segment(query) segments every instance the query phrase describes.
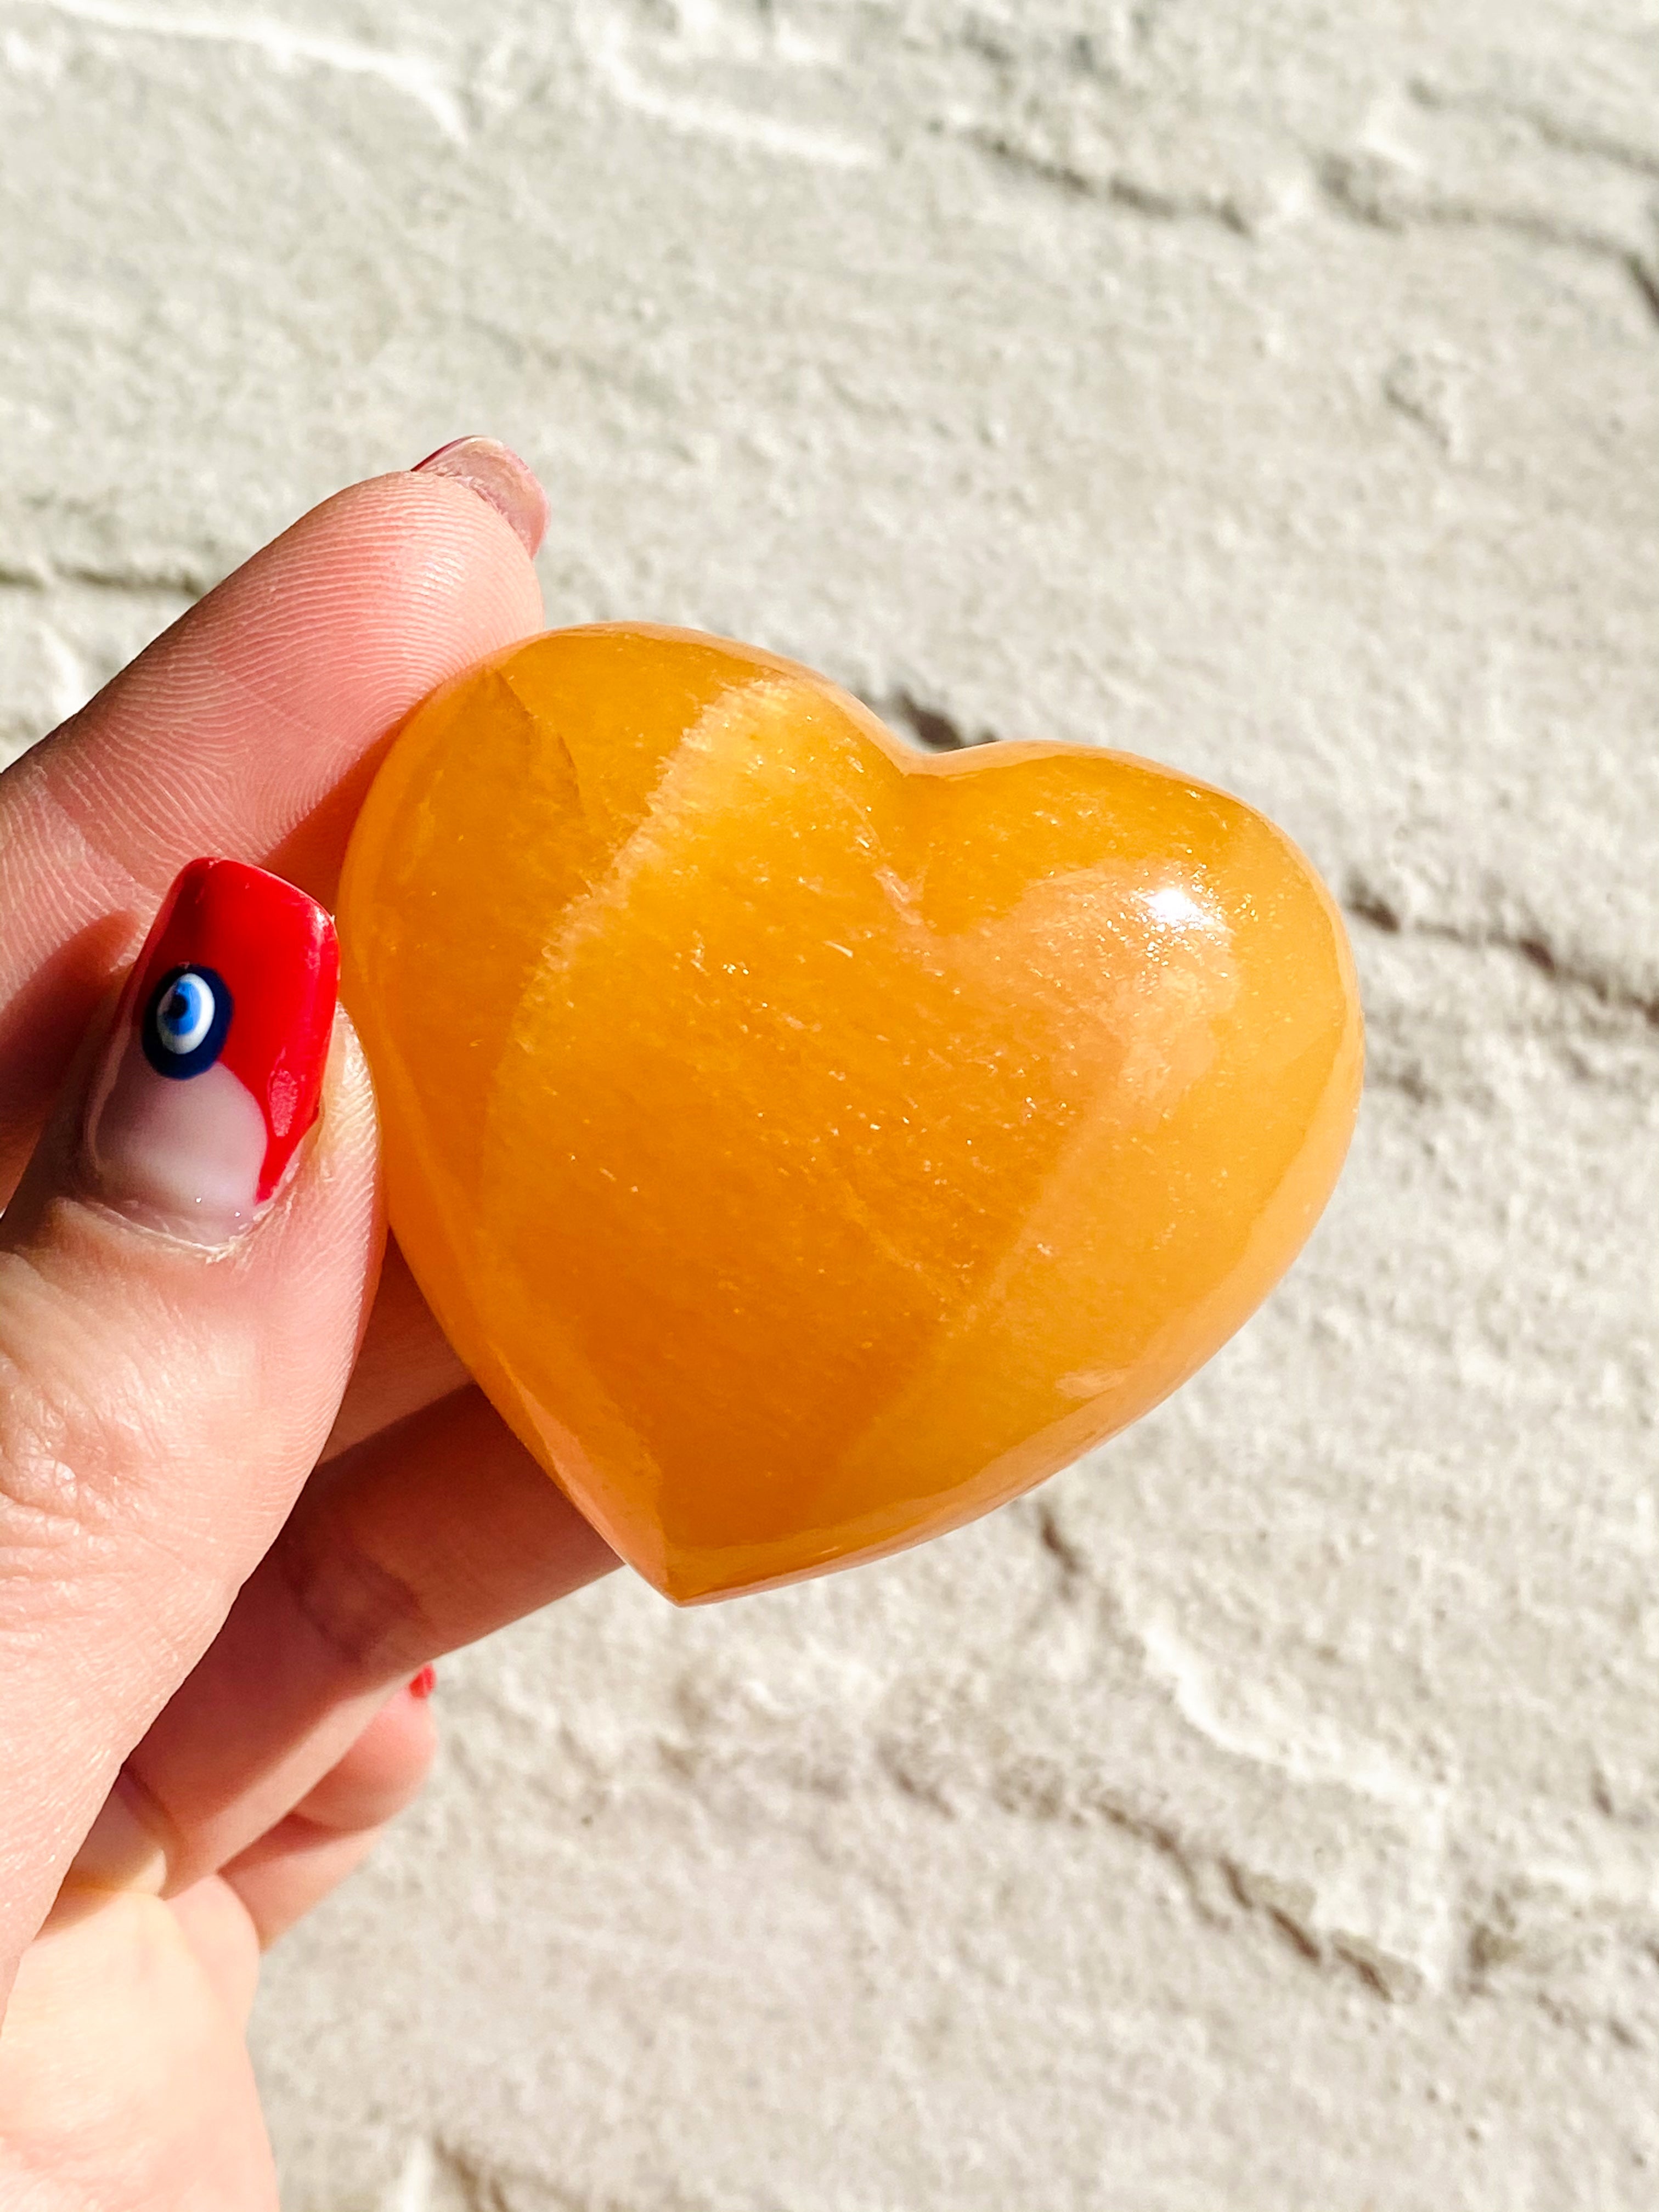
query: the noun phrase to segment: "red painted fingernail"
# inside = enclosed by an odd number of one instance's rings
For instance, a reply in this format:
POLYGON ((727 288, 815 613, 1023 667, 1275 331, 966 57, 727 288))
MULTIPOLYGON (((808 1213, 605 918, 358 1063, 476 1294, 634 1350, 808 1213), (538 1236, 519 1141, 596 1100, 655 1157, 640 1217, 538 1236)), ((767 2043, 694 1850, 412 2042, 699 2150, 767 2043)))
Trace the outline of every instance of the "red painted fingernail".
POLYGON ((532 556, 537 552, 545 534, 550 509, 546 492, 528 465, 507 447, 492 439, 469 435, 452 441, 416 464, 413 472, 441 475, 462 483, 503 516, 532 556))
POLYGON ((436 1685, 435 1669, 430 1663, 422 1667, 411 1679, 408 1686, 410 1695, 422 1701, 429 1698, 434 1693, 436 1685))
POLYGON ((272 1197, 319 1111, 337 989, 337 950, 332 922, 322 907, 281 878, 238 862, 200 859, 184 869, 165 900, 124 993, 105 1065, 90 1094, 84 1153, 99 1194, 119 1210, 206 1245, 222 1243, 246 1228, 272 1197))

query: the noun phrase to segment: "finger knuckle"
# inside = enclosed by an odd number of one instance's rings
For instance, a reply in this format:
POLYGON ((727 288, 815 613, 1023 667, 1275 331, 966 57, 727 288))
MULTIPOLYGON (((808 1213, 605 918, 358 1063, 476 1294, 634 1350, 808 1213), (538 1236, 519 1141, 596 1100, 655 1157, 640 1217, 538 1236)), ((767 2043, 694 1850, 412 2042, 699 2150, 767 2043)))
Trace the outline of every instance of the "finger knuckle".
POLYGON ((296 1611, 344 1670, 366 1682, 410 1671, 429 1655, 434 1629, 413 1584, 364 1547, 344 1515, 323 1511, 296 1516, 276 1542, 272 1562, 296 1611))

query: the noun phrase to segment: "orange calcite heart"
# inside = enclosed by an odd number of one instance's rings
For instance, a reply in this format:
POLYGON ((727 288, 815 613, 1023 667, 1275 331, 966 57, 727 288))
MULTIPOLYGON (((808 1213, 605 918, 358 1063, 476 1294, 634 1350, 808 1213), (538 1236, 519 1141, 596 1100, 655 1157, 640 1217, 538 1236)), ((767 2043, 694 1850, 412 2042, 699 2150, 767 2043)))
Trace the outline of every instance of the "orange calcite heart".
POLYGON ((1363 1048, 1350 951, 1330 897, 1286 837, 1242 802, 1141 761, 1093 750, 1020 743, 933 759, 911 751, 828 682, 767 653, 689 632, 607 625, 545 635, 456 679, 414 714, 374 785, 352 842, 340 899, 346 998, 368 1048, 384 1112, 391 1219, 422 1290, 461 1355, 512 1428, 623 1557, 682 1602, 763 1586, 895 1550, 1006 1501, 1156 1405, 1240 1326, 1293 1257, 1334 1184, 1356 1111, 1363 1048))

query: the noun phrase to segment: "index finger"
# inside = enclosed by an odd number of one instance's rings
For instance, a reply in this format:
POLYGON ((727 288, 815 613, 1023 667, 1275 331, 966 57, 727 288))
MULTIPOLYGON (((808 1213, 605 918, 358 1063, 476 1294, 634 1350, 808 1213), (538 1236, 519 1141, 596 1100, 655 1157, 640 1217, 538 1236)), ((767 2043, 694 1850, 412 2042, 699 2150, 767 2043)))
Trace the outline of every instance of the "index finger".
POLYGON ((389 732, 429 690, 470 663, 542 626, 540 596, 526 544, 505 511, 516 488, 526 514, 545 518, 545 502, 533 476, 503 448, 471 441, 497 471, 488 489, 447 451, 440 469, 401 472, 362 483, 325 501, 213 590, 72 719, 0 777, 0 1200, 9 1191, 97 1000, 132 954, 165 889, 187 859, 206 853, 268 866, 327 902, 360 799, 389 732))

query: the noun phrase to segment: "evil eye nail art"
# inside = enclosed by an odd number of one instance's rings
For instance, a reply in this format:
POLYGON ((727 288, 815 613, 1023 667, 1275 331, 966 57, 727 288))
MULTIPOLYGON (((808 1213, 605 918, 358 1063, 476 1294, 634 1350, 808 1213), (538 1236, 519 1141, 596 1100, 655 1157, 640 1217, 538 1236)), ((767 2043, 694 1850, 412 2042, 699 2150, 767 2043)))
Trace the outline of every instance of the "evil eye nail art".
POLYGON ((141 1043, 150 1066, 161 1076, 184 1080, 202 1073, 219 1060, 234 1010, 231 994, 222 976, 211 967, 179 967, 168 971, 152 992, 140 1028, 141 1043))
POLYGON ((202 1242, 218 1243, 238 1232, 272 1196, 319 1109, 337 988, 337 952, 331 921, 317 903, 276 877, 238 863, 202 860, 183 871, 163 907, 125 994, 108 1061, 89 1104, 86 1146, 94 1180, 112 1203, 202 1242))

